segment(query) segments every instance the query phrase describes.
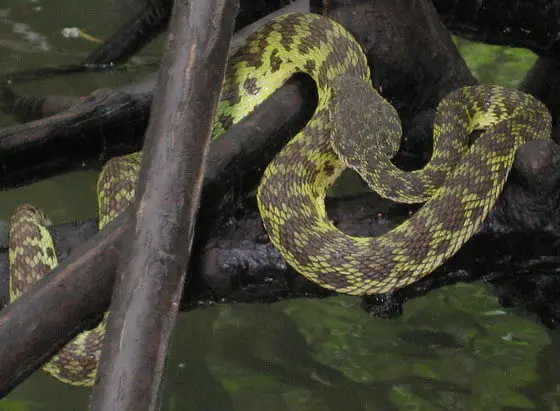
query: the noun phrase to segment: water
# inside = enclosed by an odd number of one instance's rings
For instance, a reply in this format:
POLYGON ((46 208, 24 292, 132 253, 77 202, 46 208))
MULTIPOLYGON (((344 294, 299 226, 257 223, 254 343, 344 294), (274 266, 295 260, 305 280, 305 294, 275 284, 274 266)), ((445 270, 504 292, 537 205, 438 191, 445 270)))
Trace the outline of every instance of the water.
MULTIPOLYGON (((404 315, 396 320, 371 319, 359 306, 359 300, 350 296, 319 300, 292 300, 270 305, 231 304, 179 315, 165 377, 164 410, 263 410, 437 410, 560 409, 560 373, 555 366, 556 353, 560 346, 558 332, 548 330, 539 323, 500 306, 485 284, 475 283, 445 287, 405 304, 404 315)), ((95 4, 65 0, 4 0, 0 5, 0 73, 77 61, 96 45, 85 41, 64 39, 60 33, 63 28, 77 26, 100 38, 109 36, 137 5, 131 0, 98 0, 95 4)), ((0 193, 0 219, 7 219, 17 205, 27 201, 40 206, 57 222, 88 218, 95 214, 95 183, 97 175, 94 171, 83 171, 51 179, 23 188, 0 193)), ((90 390, 68 386, 39 371, 0 402, 1 410, 86 410, 90 390)), ((45 93, 81 95, 100 87, 114 87, 138 77, 141 73, 131 72, 55 78, 25 85, 17 89, 39 95, 45 93)), ((144 50, 139 58, 148 60, 156 56, 161 45, 160 41, 144 50)), ((0 114, 0 127, 12 124, 14 120, 0 114)))

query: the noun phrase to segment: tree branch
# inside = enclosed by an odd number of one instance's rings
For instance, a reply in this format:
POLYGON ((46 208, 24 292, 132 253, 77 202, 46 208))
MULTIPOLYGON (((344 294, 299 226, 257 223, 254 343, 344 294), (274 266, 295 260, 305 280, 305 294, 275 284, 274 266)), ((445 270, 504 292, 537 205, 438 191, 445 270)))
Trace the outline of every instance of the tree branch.
POLYGON ((178 0, 174 4, 167 47, 162 63, 166 69, 160 71, 152 113, 143 150, 143 156, 129 228, 126 233, 124 255, 118 267, 116 282, 107 322, 107 329, 89 409, 103 411, 129 409, 158 410, 160 403, 160 389, 166 357, 183 287, 187 265, 189 260, 214 117, 224 77, 228 51, 239 4, 237 0, 218 0, 186 3, 178 0))

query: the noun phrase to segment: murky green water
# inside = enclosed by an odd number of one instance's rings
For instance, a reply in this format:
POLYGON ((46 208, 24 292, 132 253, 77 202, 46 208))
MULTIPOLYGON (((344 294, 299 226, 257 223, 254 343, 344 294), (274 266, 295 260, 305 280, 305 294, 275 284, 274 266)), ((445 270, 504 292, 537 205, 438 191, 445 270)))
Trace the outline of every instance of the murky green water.
MULTIPOLYGON (((559 334, 500 306, 484 284, 460 284, 432 292, 407 304, 404 315, 396 320, 371 319, 360 307, 358 298, 343 297, 320 300, 294 300, 272 305, 229 305, 179 315, 166 375, 164 410, 233 410, 439 410, 560 409, 560 393, 556 351, 560 348, 559 334)), ((65 27, 77 26, 99 37, 107 37, 137 5, 131 0, 101 0, 91 3, 62 0, 4 0, 0 5, 0 73, 55 64, 74 62, 95 46, 82 40, 67 40, 59 32, 65 27)), ((6 219, 18 203, 27 202, 39 205, 57 222, 89 217, 95 214, 95 172, 78 172, 0 194, 0 219, 6 219)), ((89 390, 66 386, 40 371, 0 402, 1 410, 87 410, 89 390)), ((26 85, 18 90, 36 93, 84 94, 103 86, 113 87, 136 77, 138 73, 118 73, 59 78, 26 85)), ((500 59, 500 66, 509 68, 498 80, 503 83, 516 82, 533 57, 528 55, 520 62, 519 53, 513 53, 507 65, 500 59)), ((158 53, 157 43, 142 53, 141 58, 150 59, 158 53)), ((14 120, 0 115, 0 126, 11 124, 14 120)), ((480 77, 490 74, 477 62, 480 77)))

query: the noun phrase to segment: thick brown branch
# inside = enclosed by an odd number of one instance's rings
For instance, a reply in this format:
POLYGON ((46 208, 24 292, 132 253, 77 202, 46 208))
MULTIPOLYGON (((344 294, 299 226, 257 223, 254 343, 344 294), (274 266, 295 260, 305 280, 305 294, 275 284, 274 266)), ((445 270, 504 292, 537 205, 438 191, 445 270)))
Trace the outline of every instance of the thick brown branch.
MULTIPOLYGON (((50 346, 59 347, 89 326, 83 320, 99 318, 99 314, 108 308, 115 272, 115 263, 121 256, 116 252, 130 214, 128 209, 124 214, 73 252, 59 267, 37 285, 37 295, 33 296, 33 291, 21 297, 16 307, 10 305, 3 310, 0 316, 0 336, 11 339, 10 343, 0 345, 0 395, 4 395, 35 370, 55 351, 50 346), (86 304, 79 309, 73 310, 35 312, 34 308, 43 307, 43 301, 50 308, 52 287, 58 287, 61 283, 71 296, 66 303, 86 304), (34 325, 42 322, 59 333, 47 333, 34 325), (26 322, 27 315, 35 315, 34 322, 26 322), (83 287, 84 282, 91 282, 96 286, 83 287), (93 280, 98 275, 103 276, 103 281, 93 280), (54 277, 60 278, 58 282, 50 281, 54 277), (89 304, 90 299, 95 299, 96 304, 89 304), (19 333, 12 332, 16 327, 19 333)), ((259 171, 271 160, 278 148, 286 142, 293 130, 297 130, 315 108, 307 102, 314 99, 308 83, 302 80, 293 80, 276 92, 243 121, 229 130, 222 138, 214 142, 208 158, 201 210, 205 214, 199 216, 201 233, 216 225, 216 217, 232 206, 244 185, 258 180, 259 171)))
MULTIPOLYGON (((424 136, 429 142, 431 105, 443 91, 438 80, 444 79, 444 89, 452 89, 470 83, 472 77, 457 54, 430 5, 419 2, 422 12, 411 13, 404 8, 408 1, 362 2, 356 1, 353 6, 365 7, 347 15, 368 15, 362 22, 364 30, 361 35, 354 29, 352 20, 343 23, 366 42, 376 84, 381 84, 385 95, 400 107, 402 113, 413 113, 415 107, 427 107, 428 115, 403 115, 404 124, 410 124, 407 142, 409 151, 425 152, 424 136), (368 37, 366 26, 375 27, 384 37, 368 37), (392 60, 387 50, 400 51, 398 59, 392 60), (440 38, 440 42, 433 42, 433 37, 440 38), (431 80, 424 83, 425 76, 431 80), (434 56, 439 63, 434 65, 434 56), (404 86, 400 86, 399 75, 404 86), (389 81, 389 76, 397 78, 389 81)), ((0 390, 5 393, 40 364, 53 346, 58 347, 85 327, 76 325, 80 320, 96 318, 107 306, 110 288, 93 287, 72 289, 73 307, 62 312, 56 309, 43 310, 42 299, 50 300, 53 284, 69 287, 67 282, 71 275, 85 276, 93 284, 97 274, 113 278, 112 259, 119 256, 114 252, 122 233, 129 214, 125 213, 117 222, 89 240, 55 271, 37 285, 31 296, 23 296, 18 302, 17 311, 10 305, 0 316, 0 340, 16 339, 13 343, 0 345, 0 390), (21 317, 25 309, 34 313, 34 308, 42 310, 31 329, 21 317), (88 297, 96 300, 99 305, 84 307, 86 291, 88 297), (44 331, 45 324, 57 333, 60 338, 44 331), (23 348, 29 345, 29 341, 37 341, 30 350, 23 348), (91 269, 91 262, 96 262, 95 270, 91 269), (49 320, 42 318, 47 311, 49 320), (60 282, 53 282, 52 278, 59 278, 60 282)), ((306 84, 301 80, 294 80, 287 86, 282 88, 245 123, 253 126, 250 131, 233 129, 218 143, 223 147, 215 152, 251 148, 253 167, 248 169, 241 166, 243 155, 229 157, 224 162, 220 155, 208 161, 207 177, 204 188, 203 211, 217 198, 225 198, 218 210, 225 211, 237 197, 239 185, 252 189, 259 173, 274 153, 263 150, 274 137, 279 137, 278 146, 287 138, 286 132, 297 130, 306 110, 313 110, 313 105, 306 108, 297 85, 306 84), (244 134, 255 139, 251 143, 249 139, 238 142, 237 137, 244 134), (292 96, 287 90, 294 86, 296 91, 292 96), (286 118, 278 117, 281 112, 286 118), (218 168, 214 170, 213 161, 218 168)), ((217 297, 239 299, 248 294, 236 292, 241 288, 247 291, 251 288, 251 277, 260 285, 252 289, 260 292, 261 300, 268 300, 267 295, 284 296, 274 292, 265 280, 271 277, 252 277, 252 260, 242 259, 247 253, 232 253, 226 248, 215 247, 204 251, 213 253, 221 261, 239 261, 239 266, 229 265, 238 275, 224 277, 224 270, 201 275, 193 279, 200 293, 186 299, 195 306, 196 295, 201 296, 202 304, 215 301, 217 297), (228 295, 228 282, 232 287, 228 295)), ((500 218, 491 221, 496 232, 507 229, 507 220, 524 213, 523 201, 513 201, 500 218)), ((196 244, 203 248, 212 234, 216 219, 199 219, 196 244)), ((535 209, 557 210, 558 197, 547 191, 544 198, 532 196, 538 200, 535 209)), ((534 158, 522 164, 529 169, 538 169, 550 160, 534 158)), ((200 273, 209 273, 216 259, 205 257, 200 263, 200 273)), ((290 290, 302 280, 293 275, 287 278, 288 295, 297 295, 290 290)), ((532 227, 541 227, 544 219, 540 216, 530 223, 532 227)), ((527 181, 534 186, 538 178, 534 178, 527 181)), ((558 181, 553 173, 548 181, 558 181)), ((244 230, 239 229, 238 236, 242 235, 244 230)))
POLYGON ((115 63, 124 61, 135 53, 166 29, 169 22, 173 1, 171 0, 151 0, 146 2, 145 6, 140 10, 136 16, 124 25, 97 49, 92 52, 84 59, 84 63, 89 64, 100 64, 115 63))
POLYGON ((111 294, 106 292, 113 289, 114 275, 102 275, 93 283, 87 277, 73 275, 83 269, 90 272, 101 269, 108 273, 114 273, 117 258, 109 259, 105 256, 118 253, 119 239, 126 227, 126 215, 110 224, 105 231, 97 235, 97 247, 93 247, 89 240, 76 250, 75 258, 64 261, 57 270, 46 276, 32 288, 25 298, 9 305, 0 319, 0 331, 6 338, 0 348, 0 395, 4 396, 24 378, 33 372, 83 329, 99 320, 99 313, 107 309, 111 294), (74 299, 76 290, 84 290, 80 294, 83 304, 76 308, 74 299), (29 307, 43 307, 38 312, 29 307))
MULTIPOLYGON (((85 167, 98 168, 109 158, 139 150, 142 145, 144 132, 148 121, 156 75, 152 74, 140 82, 122 87, 117 90, 104 89, 95 91, 84 99, 68 98, 17 96, 11 90, 4 87, 0 88, 0 100, 4 111, 12 113, 23 119, 34 120, 20 125, 0 129, 0 190, 21 186, 62 173, 85 167), (56 110, 72 102, 76 103, 74 107, 60 113, 56 110)), ((230 56, 252 32, 274 16, 291 11, 306 11, 305 1, 299 0, 240 30, 233 38, 230 49, 230 56)), ((297 112, 277 99, 279 106, 270 108, 272 113, 286 113, 286 117, 293 115, 297 112)), ((294 93, 293 88, 288 94, 294 93)))
POLYGON ((131 95, 109 90, 98 90, 90 95, 87 100, 59 114, 23 124, 5 128, 0 130, 0 190, 6 189, 28 184, 34 181, 79 168, 83 166, 92 167, 99 166, 109 157, 141 149, 141 136, 144 132, 149 114, 150 95, 131 95))
POLYGON ((209 0, 205 2, 187 2, 176 0, 174 4, 167 47, 162 63, 166 70, 160 70, 152 112, 143 149, 144 153, 129 228, 125 235, 124 257, 119 264, 97 376, 97 383, 93 389, 90 409, 102 411, 129 409, 158 410, 160 404, 159 397, 165 361, 185 279, 186 268, 189 260, 214 117, 224 77, 229 46, 239 5, 237 0, 209 0))
MULTIPOLYGON (((555 308, 555 295, 559 285, 544 277, 542 287, 531 279, 534 273, 553 274, 560 270, 559 252, 555 239, 560 233, 559 220, 560 154, 558 146, 543 143, 521 152, 500 202, 486 223, 481 234, 435 275, 391 295, 373 297, 368 303, 370 309, 381 315, 391 315, 401 310, 403 302, 442 284, 479 279, 481 274, 491 278, 496 275, 497 291, 509 301, 527 305, 549 325, 553 325, 560 320, 560 310, 555 308), (515 284, 522 284, 526 294, 520 293, 515 284), (552 295, 543 301, 542 295, 552 295)), ((114 274, 114 261, 121 258, 117 247, 130 213, 126 213, 101 232, 94 235, 96 222, 91 222, 81 227, 72 224, 53 231, 60 254, 64 257, 71 251, 71 256, 63 260, 60 267, 37 285, 36 289, 5 309, 0 318, 0 337, 4 342, 0 347, 0 389, 3 394, 36 368, 53 352, 98 316, 108 305, 114 274), (78 318, 91 320, 74 328, 78 318), (81 246, 75 246, 89 237, 81 246)), ((249 201, 217 231, 206 233, 195 243, 200 257, 192 262, 190 271, 193 277, 183 301, 184 309, 200 308, 219 302, 269 302, 292 297, 321 297, 329 294, 292 271, 266 239, 254 202, 249 201)), ((333 200, 327 203, 329 214, 344 231, 364 235, 377 235, 389 229, 407 217, 409 208, 393 205, 372 195, 364 195, 353 199, 333 200)), ((6 279, 8 274, 6 251, 0 254, 0 279, 6 279)))

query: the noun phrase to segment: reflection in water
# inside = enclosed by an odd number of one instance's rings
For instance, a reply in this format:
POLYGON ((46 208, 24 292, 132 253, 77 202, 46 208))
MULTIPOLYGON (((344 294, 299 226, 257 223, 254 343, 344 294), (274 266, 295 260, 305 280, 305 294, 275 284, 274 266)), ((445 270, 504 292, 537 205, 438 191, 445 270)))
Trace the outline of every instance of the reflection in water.
MULTIPOLYGON (((403 317, 393 320, 372 319, 360 308, 358 298, 341 297, 318 300, 294 300, 272 305, 229 305, 180 314, 167 367, 163 410, 361 410, 434 409, 483 410, 537 408, 556 409, 560 406, 557 368, 555 362, 560 343, 557 333, 547 331, 542 325, 503 309, 483 284, 459 284, 432 292, 405 305, 403 317)), ((65 0, 35 1, 5 0, 0 8, 0 73, 73 62, 96 45, 64 39, 60 34, 61 28, 76 26, 100 37, 107 37, 130 12, 116 6, 116 0, 99 1, 89 9, 84 3, 65 0)), ((96 211, 95 190, 96 173, 91 171, 71 174, 0 194, 0 219, 6 219, 18 203, 29 202, 42 208, 57 222, 91 217, 96 211)), ((0 402, 4 410, 49 410, 86 409, 90 390, 63 384, 40 371, 0 402)), ((81 95, 103 86, 112 87, 130 81, 133 74, 119 73, 57 78, 20 86, 19 90, 34 94, 51 93, 81 95)), ((508 64, 507 81, 518 81, 531 62, 508 64)), ((504 58, 516 59, 516 54, 509 51, 500 53, 500 67, 504 67, 504 58)), ((487 50, 462 42, 477 57, 487 50)), ((6 125, 14 120, 0 115, 0 125, 6 125)), ((473 61, 488 68, 490 57, 481 62, 473 61)))

